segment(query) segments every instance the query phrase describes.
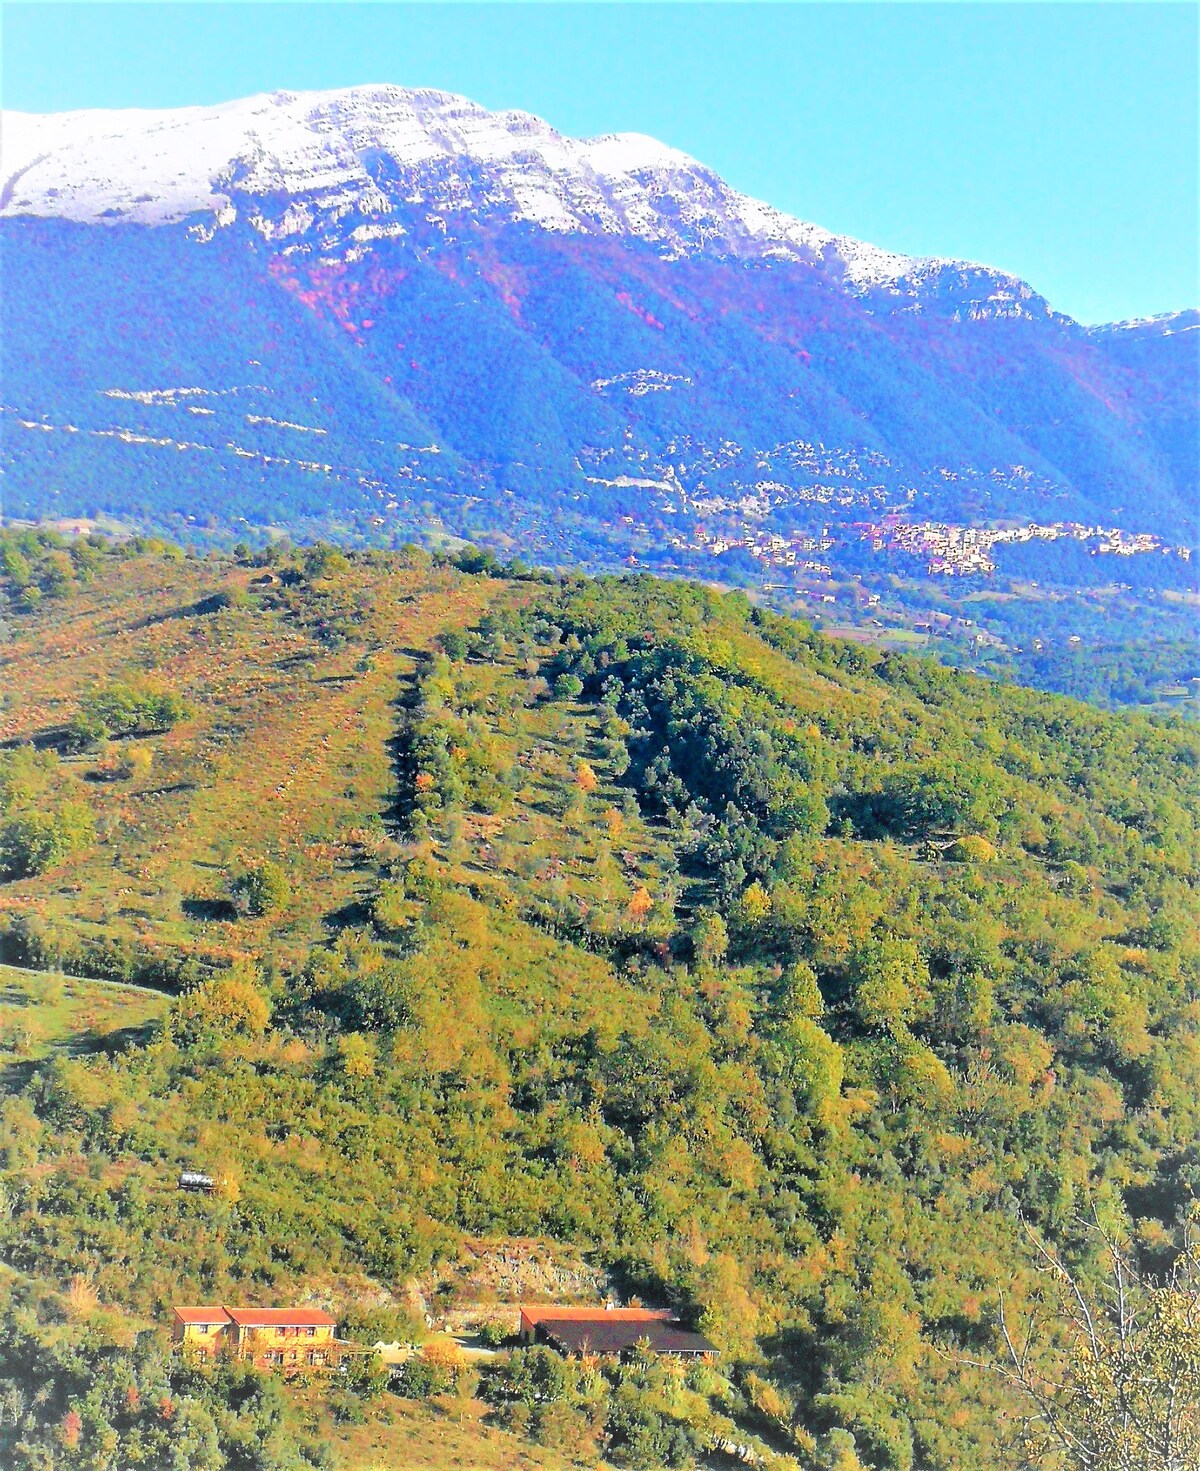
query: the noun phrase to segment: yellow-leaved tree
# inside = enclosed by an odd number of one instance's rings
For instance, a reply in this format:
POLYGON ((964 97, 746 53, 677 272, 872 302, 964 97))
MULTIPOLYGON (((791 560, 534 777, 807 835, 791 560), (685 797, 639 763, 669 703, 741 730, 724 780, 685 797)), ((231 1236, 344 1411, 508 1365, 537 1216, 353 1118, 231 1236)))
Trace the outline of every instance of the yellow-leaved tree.
POLYGON ((999 1372, 1023 1393, 1032 1408, 1022 1424, 1021 1448, 1029 1464, 1061 1471, 1193 1471, 1200 1466, 1200 1243, 1193 1218, 1170 1270, 1157 1277, 1141 1272, 1127 1247, 1110 1238, 1093 1222, 1107 1262, 1107 1278, 1096 1288, 1086 1285, 1054 1249, 1034 1236, 1035 1248, 1052 1286, 1055 1322, 1040 1317, 1019 1329, 1001 1305, 1000 1328, 1006 1356, 999 1372), (1066 1337, 1066 1353, 1052 1362, 1044 1351, 1049 1332, 1066 1337))
POLYGON ((238 960, 228 969, 183 995, 174 1003, 168 1025, 170 1033, 178 1044, 184 1047, 239 1035, 257 1037, 264 1033, 270 1018, 270 1002, 261 988, 257 967, 249 960, 238 960))

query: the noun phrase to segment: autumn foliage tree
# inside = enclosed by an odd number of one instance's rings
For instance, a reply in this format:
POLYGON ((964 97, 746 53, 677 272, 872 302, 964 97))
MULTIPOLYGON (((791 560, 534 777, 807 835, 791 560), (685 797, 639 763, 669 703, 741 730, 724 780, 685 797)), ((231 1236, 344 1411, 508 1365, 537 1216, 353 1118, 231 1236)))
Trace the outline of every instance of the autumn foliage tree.
POLYGON ((187 993, 175 1003, 169 1022, 170 1032, 177 1042, 187 1046, 233 1036, 253 1037, 263 1035, 270 1017, 270 1003, 261 988, 255 967, 242 962, 187 993))
POLYGON ((1031 1233, 1035 1249, 1050 1284, 1050 1311, 1018 1327, 1002 1304, 999 1324, 1006 1356, 999 1372, 1023 1393, 1032 1406, 1022 1425, 1022 1450, 1034 1465, 1082 1471, 1194 1471, 1200 1464, 1200 1246, 1192 1220, 1182 1247, 1167 1273, 1156 1276, 1140 1271, 1128 1246, 1110 1238, 1093 1222, 1089 1232, 1100 1240, 1108 1271, 1099 1285, 1093 1288, 1066 1264, 1060 1252, 1031 1233), (1065 1334, 1067 1348, 1056 1369, 1047 1357, 1045 1341, 1052 1332, 1065 1334))

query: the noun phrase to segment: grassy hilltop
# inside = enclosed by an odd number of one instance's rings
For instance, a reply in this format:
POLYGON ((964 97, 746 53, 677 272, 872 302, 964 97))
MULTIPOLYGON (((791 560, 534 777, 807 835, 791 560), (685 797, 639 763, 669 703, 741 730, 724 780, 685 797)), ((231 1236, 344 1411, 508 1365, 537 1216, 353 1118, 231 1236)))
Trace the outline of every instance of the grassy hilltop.
MULTIPOLYGON (((4 947, 0 1069, 0 1462, 17 1467, 156 1467, 733 1465, 713 1444, 731 1439, 779 1467, 989 1469, 1002 1465, 1024 1403, 990 1371, 999 1293, 1022 1318, 1046 1297, 1026 1222, 1090 1280, 1099 1258, 1080 1215, 1092 1214, 1153 1269, 1171 1260, 1200 1177, 1200 731, 1168 716, 1113 714, 833 639, 698 586, 636 579, 545 579, 474 556, 332 552, 196 559, 150 541, 119 548, 9 534, 3 547, 8 676, 0 719, 0 925, 4 947), (474 1370, 424 1355, 394 1397, 365 1369, 336 1388, 181 1368, 164 1355, 160 1329, 171 1301, 324 1302, 362 1339, 423 1336, 423 1315, 512 1297, 502 1270, 533 1242, 560 1282, 590 1280, 676 1306, 722 1348, 717 1367, 679 1372, 648 1363, 568 1372, 515 1355, 474 1370), (30 976, 28 970, 147 985, 158 997, 30 976), (212 1199, 175 1190, 180 1167, 216 1173, 212 1199)), ((1066 1340, 1049 1330, 1038 1350, 1054 1365, 1066 1340)))

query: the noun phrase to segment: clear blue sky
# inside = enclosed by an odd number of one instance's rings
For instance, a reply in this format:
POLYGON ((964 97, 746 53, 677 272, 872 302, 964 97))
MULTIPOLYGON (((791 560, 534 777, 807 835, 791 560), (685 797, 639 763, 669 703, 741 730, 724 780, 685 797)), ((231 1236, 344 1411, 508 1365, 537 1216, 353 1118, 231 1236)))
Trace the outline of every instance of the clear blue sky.
POLYGON ((4 5, 3 105, 33 111, 102 106, 160 107, 220 101, 265 90, 323 88, 383 81, 460 91, 488 107, 522 107, 574 136, 626 130, 647 132, 694 154, 739 188, 820 225, 896 249, 979 259, 1023 275, 1059 307, 1088 322, 1197 305, 1198 161, 1197 8, 1184 4, 301 4, 43 4, 4 5))

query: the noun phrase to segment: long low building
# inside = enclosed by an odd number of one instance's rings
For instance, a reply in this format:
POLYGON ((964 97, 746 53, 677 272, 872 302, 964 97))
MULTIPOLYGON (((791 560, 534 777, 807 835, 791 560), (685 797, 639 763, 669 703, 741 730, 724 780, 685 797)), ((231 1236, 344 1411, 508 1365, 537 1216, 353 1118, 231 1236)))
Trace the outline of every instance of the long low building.
POLYGON ((174 1307, 173 1312, 173 1338, 184 1347, 210 1355, 222 1352, 260 1367, 293 1370, 332 1369, 340 1362, 344 1346, 335 1337, 336 1319, 318 1308, 255 1308, 220 1306, 174 1307))
POLYGON ((689 1359, 712 1359, 719 1351, 705 1336, 685 1327, 670 1309, 541 1306, 521 1309, 521 1340, 526 1343, 541 1342, 566 1355, 619 1355, 643 1344, 654 1354, 689 1359))

